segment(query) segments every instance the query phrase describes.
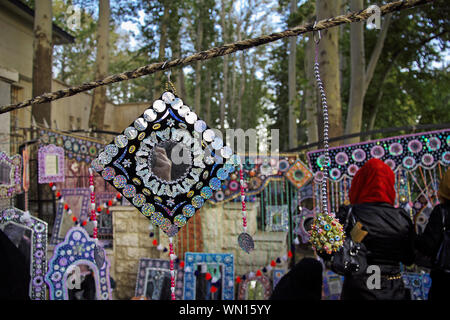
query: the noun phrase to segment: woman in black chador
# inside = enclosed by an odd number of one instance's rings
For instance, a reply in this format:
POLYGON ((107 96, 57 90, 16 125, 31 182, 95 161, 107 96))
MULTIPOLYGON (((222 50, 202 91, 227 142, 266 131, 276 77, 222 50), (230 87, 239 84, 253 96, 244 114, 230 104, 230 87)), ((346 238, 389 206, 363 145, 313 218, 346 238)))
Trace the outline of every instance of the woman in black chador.
MULTIPOLYGON (((415 258, 414 247, 415 233, 413 223, 405 210, 393 206, 395 202, 395 175, 388 165, 378 159, 371 159, 358 170, 352 182, 349 194, 352 211, 351 212, 360 227, 353 230, 353 226, 348 226, 345 231, 347 237, 356 238, 367 248, 367 266, 374 265, 379 266, 380 274, 380 289, 367 284, 373 284, 370 277, 375 275, 373 271, 368 273, 365 271, 358 275, 353 274, 345 275, 341 297, 342 300, 410 300, 410 295, 404 285, 400 272, 400 264, 409 265, 413 263, 415 258)), ((340 222, 344 226, 350 207, 342 207, 336 215, 340 222)))
POLYGON ((450 168, 444 176, 440 184, 438 193, 440 204, 434 207, 424 231, 418 238, 416 242, 416 248, 422 253, 431 259, 433 267, 430 275, 432 279, 431 289, 428 296, 429 300, 449 300, 450 278, 450 190, 450 168), (447 234, 445 237, 445 231, 447 234))

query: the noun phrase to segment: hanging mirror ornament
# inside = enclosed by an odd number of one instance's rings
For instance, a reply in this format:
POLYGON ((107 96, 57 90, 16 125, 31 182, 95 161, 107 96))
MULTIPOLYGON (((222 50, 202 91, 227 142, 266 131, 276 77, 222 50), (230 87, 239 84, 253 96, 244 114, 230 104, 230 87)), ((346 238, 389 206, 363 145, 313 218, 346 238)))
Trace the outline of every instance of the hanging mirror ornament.
MULTIPOLYGON (((106 149, 90 165, 111 184, 156 226, 169 236, 169 242, 188 221, 221 186, 223 180, 227 179, 230 172, 234 171, 234 166, 229 166, 224 170, 222 154, 229 156, 229 148, 221 145, 214 132, 203 120, 199 119, 196 113, 183 103, 182 99, 176 96, 175 89, 169 80, 170 88, 166 84, 166 91, 149 108, 109 144, 117 146, 118 152, 113 148, 106 149)), ((171 244, 169 255, 171 262, 176 257, 171 244)), ((174 291, 174 275, 172 275, 171 286, 172 294, 174 291)))
POLYGON ((330 213, 328 209, 328 191, 327 184, 329 165, 330 161, 328 140, 328 130, 329 126, 328 119, 328 110, 325 92, 319 71, 318 52, 319 37, 315 47, 315 60, 314 69, 316 81, 320 92, 323 113, 324 143, 324 160, 322 168, 323 170, 323 178, 321 182, 321 194, 322 208, 323 212, 317 214, 310 231, 309 230, 311 236, 309 240, 313 248, 320 252, 325 252, 328 254, 338 251, 343 245, 343 241, 345 236, 343 227, 336 218, 333 212, 330 213))

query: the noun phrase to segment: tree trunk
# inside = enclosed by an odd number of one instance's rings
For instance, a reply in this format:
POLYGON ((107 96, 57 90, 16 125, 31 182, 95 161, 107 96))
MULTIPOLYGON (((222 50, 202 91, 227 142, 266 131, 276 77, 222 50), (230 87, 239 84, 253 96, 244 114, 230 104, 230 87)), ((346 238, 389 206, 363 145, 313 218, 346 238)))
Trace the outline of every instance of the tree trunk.
MULTIPOLYGON (((165 49, 167 45, 168 32, 167 32, 170 14, 169 6, 165 1, 161 1, 164 6, 164 10, 160 25, 160 39, 159 48, 158 61, 165 61, 165 49)), ((162 79, 162 72, 156 72, 155 75, 153 89, 153 99, 155 100, 159 98, 163 90, 162 79)))
MULTIPOLYGON (((297 37, 289 37, 289 52, 288 69, 289 67, 288 76, 288 88, 289 110, 289 150, 298 146, 297 128, 296 99, 297 94, 296 89, 296 43, 297 37)), ((290 0, 290 11, 291 17, 297 10, 297 0, 290 0)))
MULTIPOLYGON (((364 97, 365 75, 365 62, 364 39, 364 22, 359 22, 350 24, 350 42, 351 74, 350 93, 348 109, 346 121, 345 133, 349 134, 361 132, 362 126, 362 121, 364 97)), ((351 11, 356 12, 363 9, 363 0, 350 0, 350 7, 351 11)), ((344 143, 348 144, 352 143, 356 143, 360 141, 360 137, 345 139, 344 143)))
MULTIPOLYGON (((220 105, 220 125, 223 135, 225 132, 225 108, 227 100, 228 88, 228 55, 225 55, 223 59, 223 72, 222 99, 220 105)), ((225 44, 226 40, 226 32, 225 28, 226 24, 225 17, 225 1, 223 0, 221 2, 221 15, 220 13, 221 18, 222 38, 225 44)))
MULTIPOLYGON (((202 118, 201 94, 201 61, 197 61, 195 65, 195 83, 196 83, 194 95, 194 99, 195 109, 198 116, 202 118)), ((202 10, 203 3, 200 3, 200 8, 197 23, 196 45, 195 45, 197 52, 201 51, 202 49, 203 35, 202 10)))
MULTIPOLYGON (((342 113, 340 89, 339 74, 339 28, 331 28, 326 30, 321 30, 322 36, 319 45, 319 54, 320 72, 327 98, 329 118, 329 138, 341 136, 343 132, 342 125, 342 113)), ((339 12, 341 0, 327 1, 329 0, 316 0, 317 19, 320 20, 336 16, 339 12)), ((323 140, 323 134, 322 115, 319 111, 319 120, 318 124, 319 130, 319 137, 323 140)), ((331 146, 340 144, 338 142, 330 143, 331 146)))
MULTIPOLYGON (((240 54, 240 66, 241 72, 240 89, 239 96, 237 104, 236 125, 236 128, 242 128, 242 101, 244 96, 246 84, 246 74, 245 57, 244 52, 243 50, 240 54)), ((242 37, 240 29, 238 31, 238 41, 242 41, 242 37)))
MULTIPOLYGON (((47 92, 51 92, 52 80, 52 0, 41 0, 35 2, 34 32, 33 53, 32 87, 32 95, 37 96, 47 92)), ((37 123, 40 124, 46 123, 51 124, 51 103, 49 102, 32 106, 32 115, 37 123)))
POLYGON ((207 66, 205 84, 206 89, 206 93, 205 100, 206 98, 205 109, 205 120, 208 125, 211 126, 211 107, 212 87, 211 65, 207 66))
MULTIPOLYGON (((110 7, 109 0, 99 0, 99 15, 97 37, 96 69, 95 74, 95 80, 104 78, 108 75, 109 59, 109 29, 110 7)), ((93 129, 104 129, 104 117, 106 106, 106 86, 102 86, 94 89, 89 120, 89 127, 93 129)))
POLYGON ((308 144, 313 143, 318 141, 317 113, 317 103, 315 98, 315 94, 316 90, 314 82, 314 41, 312 36, 310 36, 306 44, 306 50, 304 62, 305 64, 305 72, 307 81, 307 85, 305 91, 305 107, 307 124, 307 140, 308 144))

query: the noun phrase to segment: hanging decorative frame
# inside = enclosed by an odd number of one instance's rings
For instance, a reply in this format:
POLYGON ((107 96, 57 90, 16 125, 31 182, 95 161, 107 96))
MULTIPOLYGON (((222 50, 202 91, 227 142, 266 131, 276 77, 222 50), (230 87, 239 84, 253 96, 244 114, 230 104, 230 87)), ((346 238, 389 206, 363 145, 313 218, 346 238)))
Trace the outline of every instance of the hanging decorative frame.
POLYGON ((20 155, 15 155, 10 157, 5 153, 0 151, 0 199, 9 198, 13 197, 16 194, 21 193, 22 158, 20 155))
POLYGON ((12 241, 18 247, 27 249, 23 252, 26 257, 26 260, 30 262, 30 284, 29 295, 32 300, 46 300, 46 287, 44 281, 44 277, 47 270, 47 223, 31 215, 27 212, 22 211, 16 208, 9 208, 2 211, 0 218, 0 227, 4 232, 12 241))
POLYGON ((403 281, 407 289, 410 289, 411 295, 411 300, 428 300, 428 294, 431 287, 432 280, 429 273, 419 273, 403 272, 402 275, 403 281))
POLYGON ((222 289, 221 294, 222 300, 234 300, 234 258, 233 254, 223 253, 198 253, 186 252, 185 254, 184 295, 184 300, 196 300, 196 280, 195 269, 200 264, 213 264, 222 266, 222 289))
POLYGON ((58 147, 52 144, 44 146, 41 146, 38 151, 38 183, 42 184, 46 183, 55 182, 64 182, 65 173, 64 150, 62 147, 58 147))
MULTIPOLYGON (((98 235, 99 239, 102 244, 103 248, 107 248, 112 247, 113 238, 113 230, 112 215, 111 213, 107 213, 108 209, 103 209, 102 212, 97 215, 98 225, 98 235)), ((101 205, 108 202, 115 197, 115 192, 100 192, 96 193, 96 197, 97 209, 101 205)), ((88 227, 90 224, 88 222, 88 227)))
POLYGON ((225 180, 234 169, 234 165, 228 163, 224 165, 221 159, 232 157, 232 150, 224 145, 221 139, 187 106, 183 105, 183 101, 168 90, 147 110, 99 153, 98 157, 91 163, 92 167, 129 200, 145 216, 170 237, 175 235, 207 200, 211 198, 214 191, 220 188, 221 180, 225 180))
MULTIPOLYGON (((294 153, 283 153, 276 156, 253 154, 242 156, 243 165, 242 166, 244 179, 246 187, 246 195, 250 197, 251 196, 260 194, 268 185, 270 181, 283 179, 292 164, 294 164, 298 155, 294 153)), ((239 197, 240 196, 239 183, 240 178, 238 172, 230 173, 228 178, 222 182, 222 187, 215 191, 210 201, 215 204, 230 201, 239 197)))
POLYGON ((110 277, 109 271, 110 267, 110 263, 104 252, 105 261, 100 269, 98 268, 94 257, 94 249, 96 246, 95 242, 91 239, 86 230, 80 227, 73 227, 68 232, 63 242, 57 245, 54 250, 54 254, 50 260, 49 265, 49 269, 45 277, 45 281, 49 287, 49 296, 50 300, 69 300, 68 285, 68 278, 76 266, 81 265, 87 265, 94 273, 96 296, 96 300, 112 300, 111 294, 110 277))
POLYGON ((65 239, 67 232, 73 227, 74 223, 72 219, 76 217, 78 221, 85 221, 88 217, 90 194, 89 189, 83 189, 62 189, 60 192, 64 202, 60 201, 57 204, 56 213, 50 244, 56 245, 65 239), (65 214, 64 203, 68 204, 72 211, 73 216, 65 214))
POLYGON ((285 232, 289 231, 289 205, 273 205, 266 207, 266 229, 264 230, 270 231, 285 232))
POLYGON ((284 275, 287 272, 283 269, 274 269, 273 272, 273 288, 274 290, 276 286, 280 280, 284 275))
MULTIPOLYGON (((444 130, 425 132, 382 139, 330 148, 329 176, 335 181, 340 181, 344 176, 352 178, 358 169, 362 166, 371 158, 376 158, 380 159, 390 166, 393 171, 397 171, 400 167, 411 172, 420 166, 428 169, 433 168, 439 163, 445 166, 450 166, 450 129, 444 129, 444 130)), ((321 181, 323 178, 323 168, 325 163, 323 154, 323 150, 316 150, 307 153, 309 165, 316 181, 321 181)))
POLYGON ((272 292, 272 287, 269 278, 263 275, 258 276, 250 274, 248 274, 245 279, 239 283, 238 300, 268 300, 272 292), (262 289, 262 293, 257 291, 258 287, 262 289), (257 286, 259 282, 260 286, 257 286), (251 296, 251 299, 248 297, 251 296))
MULTIPOLYGON (((171 278, 170 269, 170 261, 168 260, 145 258, 140 258, 135 290, 135 297, 145 297, 149 300, 170 300, 170 282, 171 278), (167 288, 167 294, 166 299, 161 299, 163 286, 167 288), (168 280, 164 283, 166 278, 168 280), (152 288, 149 287, 150 284, 152 288)), ((177 262, 174 267, 175 271, 175 295, 177 300, 183 300, 183 295, 184 269, 179 267, 177 262)))
POLYGON ((311 172, 303 162, 298 159, 296 161, 289 169, 285 174, 287 179, 298 189, 299 189, 305 185, 311 180, 313 176, 311 172))
POLYGON ((343 282, 344 281, 344 277, 337 274, 329 270, 328 270, 324 272, 323 277, 323 289, 322 296, 323 300, 339 300, 341 295, 343 282))
POLYGON ((94 139, 88 138, 84 138, 70 135, 48 129, 43 129, 39 131, 40 135, 40 143, 46 145, 50 144, 55 146, 64 148, 66 156, 70 159, 75 159, 79 162, 83 161, 89 163, 97 156, 100 149, 104 147, 101 143, 94 139))
POLYGON ((294 233, 300 236, 302 243, 306 243, 309 241, 310 235, 308 230, 310 230, 310 226, 314 220, 315 216, 314 212, 305 207, 300 207, 301 209, 299 213, 293 217, 294 226, 294 233))

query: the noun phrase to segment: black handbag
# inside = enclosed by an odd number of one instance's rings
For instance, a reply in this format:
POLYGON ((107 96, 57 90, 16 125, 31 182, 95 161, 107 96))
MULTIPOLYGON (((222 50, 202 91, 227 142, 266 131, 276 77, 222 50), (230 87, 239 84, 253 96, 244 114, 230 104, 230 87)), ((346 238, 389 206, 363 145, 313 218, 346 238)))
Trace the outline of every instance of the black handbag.
POLYGON ((448 213, 446 209, 442 204, 441 206, 441 210, 443 225, 443 238, 434 263, 434 268, 447 273, 450 273, 450 230, 447 230, 446 225, 447 221, 446 216, 447 218, 448 213))
MULTIPOLYGON (((351 236, 346 236, 342 248, 333 255, 331 259, 331 267, 332 271, 340 275, 360 275, 366 272, 367 266, 367 249, 363 243, 357 243, 352 240, 351 236)), ((356 220, 352 213, 352 207, 350 206, 346 219, 344 230, 348 230, 350 226, 352 229, 356 224, 356 220)))

